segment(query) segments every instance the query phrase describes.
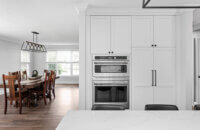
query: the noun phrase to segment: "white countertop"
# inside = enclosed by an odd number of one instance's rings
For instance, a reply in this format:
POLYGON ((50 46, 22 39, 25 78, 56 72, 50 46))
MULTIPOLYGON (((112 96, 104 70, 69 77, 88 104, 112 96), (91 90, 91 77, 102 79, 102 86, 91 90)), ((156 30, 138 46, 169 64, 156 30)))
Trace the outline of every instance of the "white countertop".
POLYGON ((58 126, 56 130, 200 130, 200 111, 71 111, 67 113, 58 126))

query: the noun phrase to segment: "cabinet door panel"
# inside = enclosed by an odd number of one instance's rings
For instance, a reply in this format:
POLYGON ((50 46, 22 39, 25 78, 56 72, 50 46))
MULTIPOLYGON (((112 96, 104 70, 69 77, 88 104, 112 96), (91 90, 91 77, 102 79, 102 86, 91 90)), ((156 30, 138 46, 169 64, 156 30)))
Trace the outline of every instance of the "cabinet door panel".
POLYGON ((91 53, 102 53, 104 54, 109 52, 110 50, 110 17, 108 16, 91 16, 91 53))
POLYGON ((153 16, 134 16, 132 22, 132 43, 133 47, 150 47, 153 43, 153 16))
POLYGON ((152 104, 153 102, 153 95, 152 78, 153 60, 153 49, 149 48, 138 48, 132 50, 132 86, 133 84, 132 91, 132 101, 133 109, 140 110, 144 110, 144 106, 147 104, 152 104))
POLYGON ((112 16, 111 19, 111 50, 115 53, 130 53, 131 51, 131 16, 112 16))
POLYGON ((175 20, 174 16, 154 16, 154 44, 155 44, 159 47, 174 47, 175 45, 175 20))
POLYGON ((154 49, 154 69, 157 70, 156 77, 157 82, 157 86, 154 88, 155 100, 154 98, 155 103, 172 103, 172 105, 175 101, 175 49, 173 48, 158 48, 154 49))

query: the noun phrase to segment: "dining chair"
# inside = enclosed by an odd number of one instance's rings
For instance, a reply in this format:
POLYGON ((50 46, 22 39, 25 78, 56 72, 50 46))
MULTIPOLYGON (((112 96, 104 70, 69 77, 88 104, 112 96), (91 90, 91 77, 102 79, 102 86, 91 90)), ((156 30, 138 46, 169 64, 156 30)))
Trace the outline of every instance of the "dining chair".
POLYGON ((52 91, 54 98, 55 100, 55 85, 56 75, 55 71, 51 71, 51 82, 50 87, 52 91))
POLYGON ((194 106, 194 110, 200 110, 200 104, 198 104, 194 106))
POLYGON ((27 90, 22 88, 20 82, 19 76, 17 75, 4 75, 2 76, 3 80, 4 93, 5 99, 5 103, 4 114, 8 113, 7 112, 7 104, 8 100, 11 102, 15 101, 16 105, 17 108, 18 106, 18 102, 19 104, 19 112, 21 115, 22 111, 22 103, 23 99, 27 98, 27 101, 29 101, 28 96, 28 92, 27 90), (6 88, 10 89, 9 90, 9 93, 7 93, 7 89, 6 88))
POLYGON ((50 75, 46 73, 45 75, 44 84, 43 85, 38 87, 39 88, 36 88, 31 91, 32 93, 37 95, 37 97, 38 97, 42 96, 44 100, 45 106, 47 103, 46 98, 48 97, 51 102, 51 93, 50 89, 51 79, 51 75, 50 75))
POLYGON ((28 78, 26 69, 25 71, 22 71, 22 77, 21 75, 22 79, 23 80, 27 80, 28 78))
MULTIPOLYGON (((9 75, 12 76, 10 75, 14 76, 18 76, 18 77, 21 82, 21 75, 20 71, 15 71, 17 72, 9 72, 8 75, 9 75)), ((13 101, 10 101, 10 105, 14 104, 13 103, 13 101)), ((15 89, 16 91, 16 88, 15 89)))
POLYGON ((146 105, 145 106, 145 110, 179 110, 177 106, 175 105, 159 104, 148 104, 146 105))
POLYGON ((19 71, 15 71, 17 72, 10 72, 7 74, 15 76, 14 75, 20 76, 19 77, 20 82, 21 80, 21 72, 19 71))

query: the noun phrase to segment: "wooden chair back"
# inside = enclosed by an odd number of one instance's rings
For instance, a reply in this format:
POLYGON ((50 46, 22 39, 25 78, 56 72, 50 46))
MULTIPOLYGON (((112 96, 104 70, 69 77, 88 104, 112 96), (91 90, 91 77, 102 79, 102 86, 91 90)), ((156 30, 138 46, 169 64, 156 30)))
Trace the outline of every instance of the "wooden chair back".
POLYGON ((6 99, 8 98, 9 100, 13 100, 16 98, 16 94, 15 96, 17 90, 19 91, 19 98, 21 95, 21 89, 20 80, 18 76, 19 75, 8 75, 10 76, 6 75, 4 75, 2 76, 3 80, 4 94, 6 99), (9 95, 7 95, 7 91, 6 88, 9 88, 9 95), (17 89, 16 88, 17 85, 17 89))
POLYGON ((47 92, 50 91, 50 87, 49 87, 51 84, 51 75, 47 72, 45 72, 45 78, 44 85, 44 89, 43 90, 45 94, 47 92))
POLYGON ((16 76, 14 75, 18 76, 18 77, 21 82, 21 72, 19 71, 15 71, 17 72, 9 72, 9 75, 16 76))
POLYGON ((27 80, 28 79, 27 72, 28 71, 22 71, 22 78, 23 80, 27 80))
POLYGON ((55 86, 56 75, 55 71, 51 71, 51 83, 53 89, 55 86))

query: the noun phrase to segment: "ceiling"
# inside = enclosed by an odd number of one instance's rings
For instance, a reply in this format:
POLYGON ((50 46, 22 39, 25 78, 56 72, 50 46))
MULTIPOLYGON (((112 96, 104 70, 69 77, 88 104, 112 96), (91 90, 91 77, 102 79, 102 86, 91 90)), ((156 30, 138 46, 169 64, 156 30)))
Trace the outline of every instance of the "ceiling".
MULTIPOLYGON (((77 8, 78 8, 82 5, 88 5, 88 7, 93 7, 97 8, 106 7, 134 8, 142 8, 142 0, 0 0, 0 39, 12 41, 19 43, 27 40, 32 41, 32 36, 31 31, 37 31, 40 33, 38 41, 45 44, 78 44, 78 14, 77 8)), ((154 1, 160 2, 162 0, 151 0, 154 1)), ((175 0, 168 0, 169 2, 175 0)), ((192 1, 190 0, 183 0, 186 1, 192 1)), ((175 1, 181 1, 177 0, 175 1)))

